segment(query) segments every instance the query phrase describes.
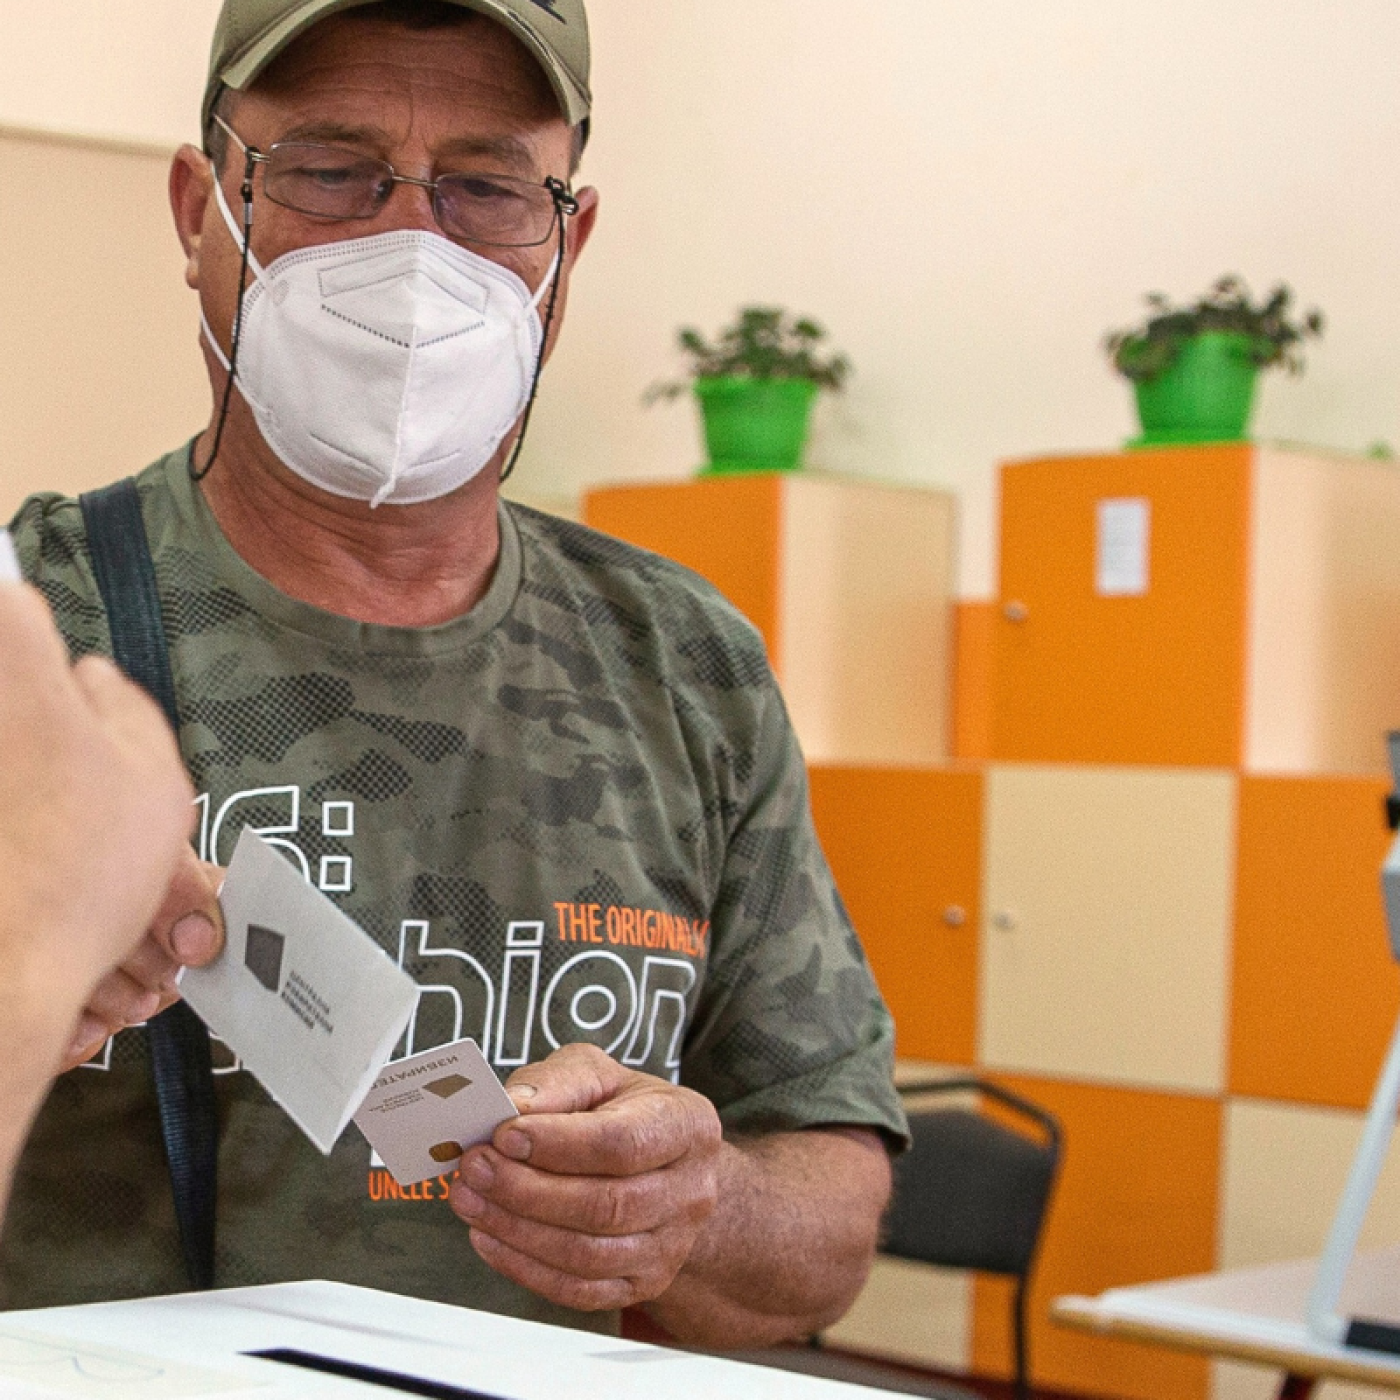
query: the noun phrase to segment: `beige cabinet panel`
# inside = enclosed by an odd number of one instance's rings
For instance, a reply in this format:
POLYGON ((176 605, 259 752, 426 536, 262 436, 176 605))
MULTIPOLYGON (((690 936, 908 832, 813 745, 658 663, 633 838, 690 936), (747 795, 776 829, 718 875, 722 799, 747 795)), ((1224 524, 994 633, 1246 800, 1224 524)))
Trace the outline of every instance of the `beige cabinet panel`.
MULTIPOLYGON (((1355 1111, 1309 1107, 1235 1098, 1226 1107, 1222 1179, 1220 1268, 1229 1269, 1314 1256, 1321 1250, 1361 1133, 1364 1115, 1355 1111)), ((1400 1152, 1393 1143, 1362 1233, 1361 1248, 1374 1248, 1400 1241, 1400 1152)), ((1213 1400, 1269 1400, 1277 1393, 1278 1375, 1269 1369, 1229 1363, 1215 1363, 1212 1390, 1213 1400)), ((1372 1400, 1384 1393, 1373 1388, 1328 1381, 1320 1392, 1320 1400, 1372 1400)))
POLYGON ((950 493, 803 475, 784 482, 778 581, 781 636, 779 670, 783 691, 809 761, 852 763, 940 762, 948 753, 952 611, 951 590, 954 508, 950 493))
POLYGON ((1260 448, 1256 452, 1250 570, 1250 616, 1246 666, 1245 769, 1254 773, 1388 773, 1383 738, 1387 729, 1400 727, 1400 484, 1400 475, 1391 463, 1260 448))
MULTIPOLYGON (((1220 1268, 1233 1269, 1314 1256, 1321 1252, 1361 1134, 1364 1114, 1357 1111, 1311 1107, 1237 1098, 1227 1103, 1223 1160, 1220 1268)), ((1363 1229, 1360 1248, 1373 1248, 1400 1242, 1400 1149, 1393 1143, 1363 1229)))
POLYGON ((826 1342, 833 1346, 896 1361, 960 1372, 969 1369, 972 1322, 972 1284, 970 1274, 882 1256, 876 1259, 867 1283, 846 1317, 822 1334, 826 1342))
POLYGON ((1028 1073, 1208 1093, 1223 1090, 1236 780, 1233 775, 1209 770, 994 765, 988 769, 979 1016, 979 1063, 1028 1073))

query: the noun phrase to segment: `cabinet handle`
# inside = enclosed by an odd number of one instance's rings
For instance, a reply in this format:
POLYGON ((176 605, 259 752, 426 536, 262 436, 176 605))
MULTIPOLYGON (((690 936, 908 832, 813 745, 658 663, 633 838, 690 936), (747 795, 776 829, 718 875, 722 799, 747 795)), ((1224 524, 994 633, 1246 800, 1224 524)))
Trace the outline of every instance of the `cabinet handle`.
POLYGON ((1001 910, 994 913, 992 917, 992 924, 997 930, 1010 931, 1018 928, 1018 919, 1014 912, 1007 910, 1001 910))
POLYGON ((957 905, 950 905, 943 912, 943 923, 950 928, 960 928, 965 925, 967 918, 966 910, 962 907, 957 905))
POLYGON ((1029 609, 1024 602, 1017 600, 1010 600, 1003 605, 1003 615, 1009 621, 1016 623, 1021 623, 1026 621, 1029 615, 1029 609))

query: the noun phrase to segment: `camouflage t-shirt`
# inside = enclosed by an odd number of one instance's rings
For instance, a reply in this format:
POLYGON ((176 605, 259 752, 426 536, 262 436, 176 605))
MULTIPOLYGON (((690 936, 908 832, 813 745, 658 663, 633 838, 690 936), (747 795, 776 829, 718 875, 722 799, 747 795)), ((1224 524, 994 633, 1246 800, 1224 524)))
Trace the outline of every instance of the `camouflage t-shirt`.
MULTIPOLYGON (((245 825, 264 833, 418 980, 421 995, 401 1055, 473 1036, 503 1075, 567 1042, 592 1041, 629 1066, 684 1082, 713 1099, 728 1130, 785 1130, 826 1123, 868 1124, 898 1138, 904 1122, 891 1086, 892 1029, 812 831, 802 760, 756 631, 702 580, 670 562, 584 528, 513 505, 501 506, 501 559, 486 597, 464 618, 421 630, 362 624, 287 598, 252 570, 227 543, 188 473, 188 448, 152 466, 137 478, 171 650, 185 758, 197 789, 199 854, 226 864, 245 825)), ((353 1126, 324 1159, 222 1046, 214 1045, 221 1117, 216 1284, 231 1287, 316 1276, 547 1320, 608 1328, 615 1319, 568 1313, 487 1270, 445 1203, 446 1177, 401 1191, 353 1126)), ((19 1170, 0 1257, 5 1304, 27 1308, 173 1291, 186 1287, 143 1032, 126 1031, 96 1064, 62 1076, 43 1109, 19 1170)), ((42 589, 75 654, 111 650, 76 501, 48 494, 26 501, 11 526, 26 575, 42 589)))

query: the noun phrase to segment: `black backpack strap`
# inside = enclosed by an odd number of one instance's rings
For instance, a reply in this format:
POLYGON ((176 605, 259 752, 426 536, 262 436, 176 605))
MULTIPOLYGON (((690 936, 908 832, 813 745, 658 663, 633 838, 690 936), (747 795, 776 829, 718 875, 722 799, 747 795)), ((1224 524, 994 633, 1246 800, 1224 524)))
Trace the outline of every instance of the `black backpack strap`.
MULTIPOLYGON (((199 1017, 181 1000, 147 1023, 151 1062, 186 1271, 192 1288, 207 1289, 213 1285, 217 1154, 217 1115, 208 1032, 199 1017)), ((124 671, 158 700, 177 732, 179 718, 152 560, 134 480, 128 479, 80 497, 95 578, 107 612, 115 659, 124 671)))

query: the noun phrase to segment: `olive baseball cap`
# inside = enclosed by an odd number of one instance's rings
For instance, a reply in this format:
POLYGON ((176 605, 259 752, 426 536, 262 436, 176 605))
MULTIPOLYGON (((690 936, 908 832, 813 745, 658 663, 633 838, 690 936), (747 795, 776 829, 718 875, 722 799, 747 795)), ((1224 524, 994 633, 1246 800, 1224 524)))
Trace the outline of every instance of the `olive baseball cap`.
MULTIPOLYGON (((244 90, 296 37, 331 14, 374 2, 370 0, 224 0, 212 43, 210 67, 201 113, 201 130, 206 130, 221 87, 244 90)), ((565 121, 572 127, 588 120, 591 104, 589 85, 589 39, 584 0, 446 0, 482 14, 502 24, 532 53, 543 69, 557 97, 565 121)))

